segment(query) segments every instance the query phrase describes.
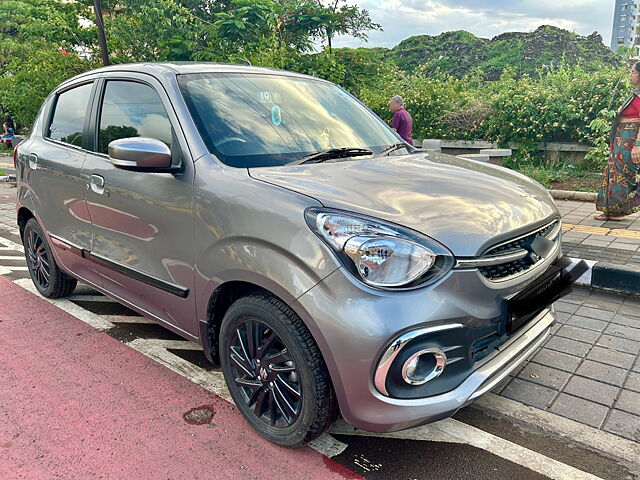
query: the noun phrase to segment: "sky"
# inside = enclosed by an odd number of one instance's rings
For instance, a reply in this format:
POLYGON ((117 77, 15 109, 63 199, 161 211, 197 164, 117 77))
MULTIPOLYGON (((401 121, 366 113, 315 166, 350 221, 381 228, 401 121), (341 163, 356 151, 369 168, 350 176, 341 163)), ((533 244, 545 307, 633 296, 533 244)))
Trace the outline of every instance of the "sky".
POLYGON ((491 38, 502 33, 514 31, 531 32, 541 25, 551 25, 566 29, 581 35, 588 35, 596 31, 600 32, 605 45, 609 46, 613 19, 615 0, 348 0, 348 4, 355 4, 364 9, 368 10, 373 21, 382 25, 384 31, 370 31, 368 42, 348 37, 338 37, 334 43, 336 47, 382 46, 391 48, 404 39, 419 34, 437 35, 443 32, 454 30, 467 30, 479 37, 491 38))

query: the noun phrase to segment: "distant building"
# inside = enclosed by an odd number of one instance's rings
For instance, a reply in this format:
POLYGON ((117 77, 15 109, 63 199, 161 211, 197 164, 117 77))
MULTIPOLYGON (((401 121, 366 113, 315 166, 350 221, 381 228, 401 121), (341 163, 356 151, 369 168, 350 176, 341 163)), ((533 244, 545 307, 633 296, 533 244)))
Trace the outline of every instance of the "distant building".
POLYGON ((615 7, 611 40, 611 49, 615 51, 622 46, 631 48, 637 45, 640 35, 638 31, 640 26, 640 0, 615 0, 615 7))

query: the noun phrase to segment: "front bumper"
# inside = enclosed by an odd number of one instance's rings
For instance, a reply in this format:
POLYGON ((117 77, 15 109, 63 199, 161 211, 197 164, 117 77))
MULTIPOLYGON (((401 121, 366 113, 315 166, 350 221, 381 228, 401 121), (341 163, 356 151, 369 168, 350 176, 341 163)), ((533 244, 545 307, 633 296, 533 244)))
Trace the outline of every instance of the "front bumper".
POLYGON ((456 411, 492 389, 518 367, 539 348, 550 335, 550 328, 555 321, 553 313, 549 310, 544 310, 525 327, 519 331, 508 341, 499 347, 495 353, 489 357, 455 389, 446 393, 425 398, 412 400, 393 399, 374 393, 380 409, 377 413, 376 420, 355 426, 370 431, 389 431, 400 430, 439 420, 453 415, 456 411))
MULTIPOLYGON (((454 272, 435 288, 408 292, 381 292, 365 291, 342 271, 337 271, 297 300, 292 306, 305 320, 321 349, 332 379, 343 417, 347 423, 364 430, 375 432, 397 431, 446 418, 471 401, 489 391, 515 369, 545 341, 555 320, 552 311, 544 309, 493 350, 491 354, 477 361, 449 388, 443 388, 433 394, 411 398, 382 394, 375 384, 375 374, 380 358, 392 339, 420 328, 426 329, 460 323, 463 328, 450 330, 448 341, 460 343, 463 330, 483 332, 492 327, 503 310, 505 299, 523 290, 523 284, 493 289, 477 271, 454 272)), ((434 383, 447 381, 438 379, 434 383)))

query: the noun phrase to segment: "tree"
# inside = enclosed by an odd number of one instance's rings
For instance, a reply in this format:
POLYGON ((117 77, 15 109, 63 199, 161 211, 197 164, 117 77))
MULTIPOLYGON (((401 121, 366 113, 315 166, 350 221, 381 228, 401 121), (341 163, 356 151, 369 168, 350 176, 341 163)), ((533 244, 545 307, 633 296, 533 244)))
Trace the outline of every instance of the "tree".
POLYGON ((0 115, 7 117, 11 117, 17 125, 30 125, 33 120, 42 101, 53 88, 63 80, 94 67, 94 63, 80 56, 80 52, 90 52, 95 44, 95 33, 89 28, 81 26, 81 19, 91 13, 84 4, 76 2, 64 2, 60 0, 5 0, 0 3, 0 49, 3 53, 0 62, 0 115))
POLYGON ((94 0, 94 12, 100 43, 100 47, 103 64, 105 66, 109 65, 109 58, 108 49, 104 27, 102 12, 101 0, 94 0))
POLYGON ((374 30, 382 30, 382 26, 372 21, 367 10, 361 9, 356 6, 346 4, 346 0, 331 0, 328 5, 324 4, 321 0, 316 0, 318 6, 322 13, 322 28, 330 54, 332 51, 332 39, 337 35, 347 35, 366 40, 369 31, 374 30))
MULTIPOLYGON (((239 56, 259 65, 295 69, 304 54, 312 52, 317 41, 326 38, 330 48, 333 35, 348 34, 364 39, 369 29, 380 29, 379 25, 372 23, 366 11, 334 0, 327 7, 318 0, 100 0, 110 63, 193 60, 200 61, 237 61, 239 56)), ((98 66, 101 51, 93 0, 1 0, 0 5, 0 48, 3 54, 0 58, 0 115, 11 116, 16 122, 29 125, 43 99, 60 81, 98 66)), ((325 69, 325 77, 344 78, 344 67, 330 52, 319 57, 310 68, 325 69)))

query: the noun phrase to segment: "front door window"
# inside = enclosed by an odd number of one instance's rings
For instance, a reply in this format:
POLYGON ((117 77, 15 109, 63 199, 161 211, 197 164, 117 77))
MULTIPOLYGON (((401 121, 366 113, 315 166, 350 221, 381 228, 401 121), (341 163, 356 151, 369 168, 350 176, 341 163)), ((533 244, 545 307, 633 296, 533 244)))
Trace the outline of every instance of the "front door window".
POLYGON ((163 141, 171 148, 172 131, 170 121, 159 96, 153 88, 145 84, 126 81, 107 81, 100 117, 100 122, 98 136, 98 152, 108 154, 108 144, 114 140, 132 137, 146 137, 163 141))

